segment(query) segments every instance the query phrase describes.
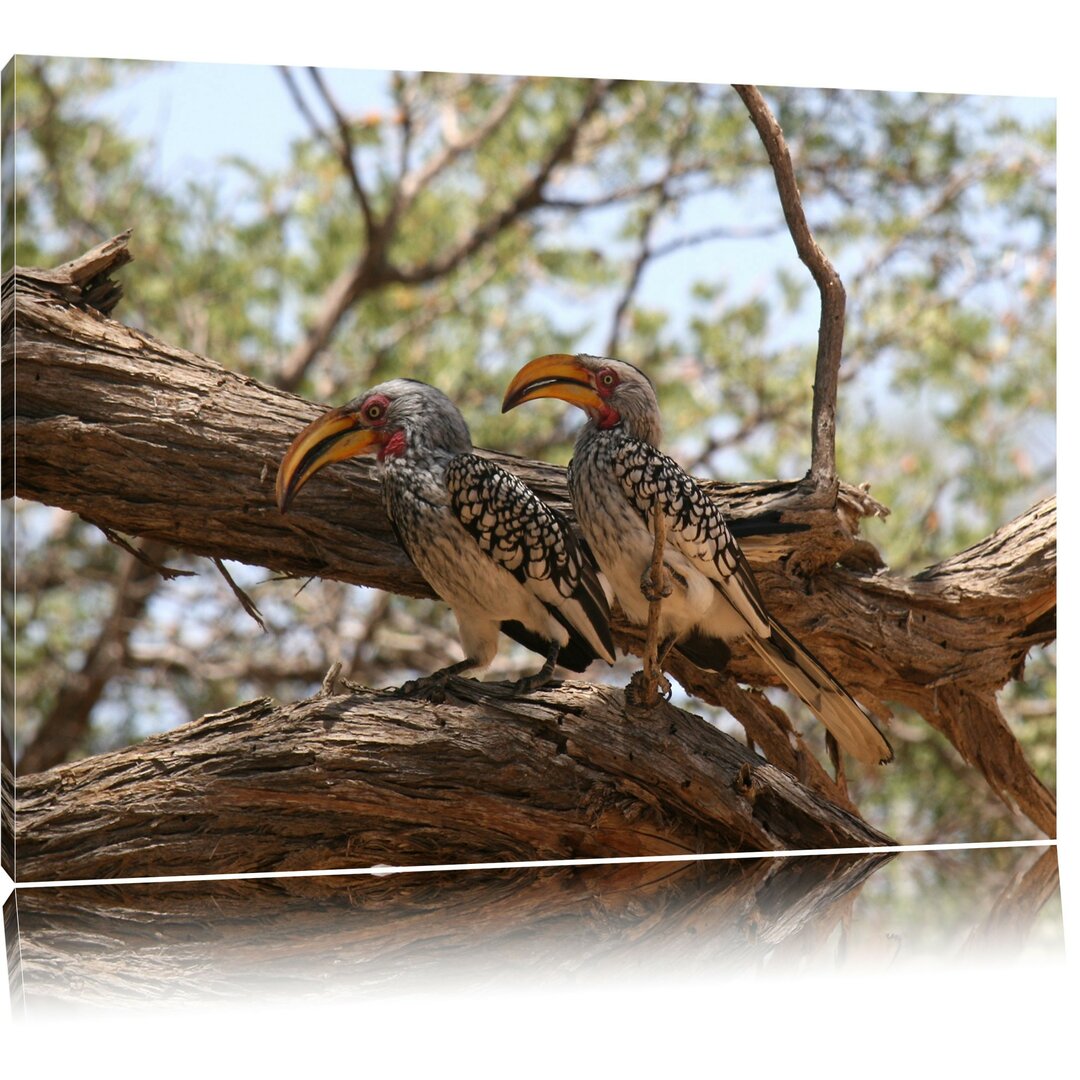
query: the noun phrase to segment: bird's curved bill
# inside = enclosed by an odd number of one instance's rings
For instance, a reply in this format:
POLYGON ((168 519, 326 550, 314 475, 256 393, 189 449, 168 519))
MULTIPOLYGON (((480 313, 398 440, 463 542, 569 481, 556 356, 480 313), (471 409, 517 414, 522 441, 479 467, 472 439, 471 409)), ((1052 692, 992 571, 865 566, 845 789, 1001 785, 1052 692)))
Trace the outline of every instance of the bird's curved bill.
POLYGON ((582 408, 599 408, 603 403, 593 385, 590 372, 576 357, 568 354, 549 354, 530 361, 514 377, 507 390, 502 407, 504 413, 525 402, 541 398, 557 398, 582 408))
POLYGON ((314 473, 328 464, 361 454, 376 452, 383 441, 382 433, 362 426, 356 414, 340 408, 330 411, 315 420, 300 432, 289 446, 279 466, 276 481, 276 493, 278 509, 284 513, 297 493, 314 473))

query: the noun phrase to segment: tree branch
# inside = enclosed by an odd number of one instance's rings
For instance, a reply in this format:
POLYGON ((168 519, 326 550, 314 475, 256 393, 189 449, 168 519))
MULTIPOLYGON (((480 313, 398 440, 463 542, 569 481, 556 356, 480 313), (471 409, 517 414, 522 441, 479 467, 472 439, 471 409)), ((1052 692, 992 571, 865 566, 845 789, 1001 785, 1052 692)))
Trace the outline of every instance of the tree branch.
POLYGON ((583 127, 599 108, 609 87, 607 82, 593 82, 577 119, 571 122, 546 159, 505 208, 477 226, 455 247, 437 259, 409 267, 394 266, 386 260, 386 222, 369 235, 369 242, 354 264, 341 273, 330 287, 309 332, 284 361, 278 385, 285 389, 295 389, 317 355, 327 344, 344 315, 362 296, 392 284, 419 285, 436 280, 454 271, 467 259, 494 239, 517 220, 542 204, 544 190, 554 170, 572 157, 583 127))
POLYGON ((631 270, 613 315, 612 326, 607 345, 606 356, 616 356, 619 351, 619 338, 632 302, 641 282, 646 267, 655 254, 652 248, 652 232, 660 216, 673 199, 668 185, 673 177, 681 154, 693 129, 694 112, 690 110, 684 118, 672 140, 667 167, 664 174, 660 179, 651 205, 644 210, 639 227, 638 253, 631 265, 631 270))
POLYGON ((498 130, 514 107, 521 99, 529 83, 528 79, 518 79, 492 106, 484 117, 466 134, 458 138, 447 141, 440 152, 430 158, 421 166, 403 176, 398 187, 398 196, 391 217, 398 218, 410 208, 418 193, 462 156, 475 150, 498 130))
POLYGON ((706 853, 715 851, 877 846, 891 840, 767 763, 715 728, 665 703, 650 709, 629 708, 621 691, 569 683, 516 700, 508 685, 455 680, 445 703, 437 705, 370 691, 325 695, 277 708, 264 698, 206 717, 130 747, 17 780, 16 852, 19 881, 397 866, 706 853))
POLYGON ((845 291, 840 277, 813 237, 805 218, 790 156, 781 128, 756 86, 735 85, 735 89, 745 104, 768 154, 786 220, 800 258, 810 270, 820 291, 822 305, 812 411, 812 448, 810 478, 815 487, 831 489, 837 482, 835 459, 835 417, 838 375, 842 352, 844 325, 845 291))
POLYGON ((334 119, 338 131, 339 141, 335 141, 319 124, 307 106, 300 91, 287 66, 279 69, 298 108, 308 122, 316 136, 328 146, 330 150, 340 161, 352 188, 363 217, 367 236, 371 238, 376 228, 369 198, 360 178, 354 158, 354 151, 348 123, 324 82, 318 68, 308 67, 309 75, 334 119))
POLYGON ((530 211, 543 204, 545 188, 557 168, 571 160, 585 126, 598 111, 611 86, 609 81, 596 80, 591 82, 578 116, 568 124, 562 135, 529 180, 521 187, 509 204, 473 229, 457 246, 434 260, 407 268, 391 267, 387 270, 388 279, 403 284, 421 284, 444 276, 530 211))

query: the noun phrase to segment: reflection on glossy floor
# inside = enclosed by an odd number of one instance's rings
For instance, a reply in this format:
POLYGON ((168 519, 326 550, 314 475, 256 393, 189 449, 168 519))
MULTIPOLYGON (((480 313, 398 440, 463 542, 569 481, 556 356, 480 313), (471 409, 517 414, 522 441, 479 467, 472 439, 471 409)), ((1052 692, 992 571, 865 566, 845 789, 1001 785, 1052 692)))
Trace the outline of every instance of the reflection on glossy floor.
POLYGON ((648 977, 718 978, 751 972, 910 970, 911 965, 1062 958, 1063 930, 1055 846, 870 854, 424 873, 16 890, 4 908, 13 1015, 17 1018, 190 1003, 356 997, 374 993, 492 989, 648 977))

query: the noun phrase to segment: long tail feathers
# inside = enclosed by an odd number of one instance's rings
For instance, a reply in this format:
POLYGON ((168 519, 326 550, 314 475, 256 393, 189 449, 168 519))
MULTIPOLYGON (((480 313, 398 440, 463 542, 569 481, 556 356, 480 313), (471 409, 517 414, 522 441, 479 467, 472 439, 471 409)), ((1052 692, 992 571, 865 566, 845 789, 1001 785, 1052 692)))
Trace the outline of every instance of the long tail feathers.
POLYGON ((772 633, 770 639, 762 639, 751 633, 746 638, 761 658, 771 666, 790 688, 814 713, 836 739, 841 747, 868 764, 884 764, 892 760, 893 752, 890 744, 871 718, 803 644, 774 619, 770 619, 772 633))

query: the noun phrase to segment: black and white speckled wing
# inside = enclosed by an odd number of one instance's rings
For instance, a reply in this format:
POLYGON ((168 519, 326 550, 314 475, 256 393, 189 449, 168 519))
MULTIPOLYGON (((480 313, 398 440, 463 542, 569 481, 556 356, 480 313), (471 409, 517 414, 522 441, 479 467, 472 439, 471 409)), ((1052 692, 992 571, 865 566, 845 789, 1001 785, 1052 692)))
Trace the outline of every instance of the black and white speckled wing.
POLYGON ((766 638, 770 632, 770 619, 751 569, 720 510, 695 480, 672 459, 647 443, 627 436, 621 441, 613 460, 615 474, 629 500, 651 531, 654 505, 659 504, 665 515, 668 542, 690 560, 708 577, 712 579, 753 630, 766 638))
POLYGON ((703 490, 677 463, 648 444, 627 436, 614 450, 613 469, 626 497, 650 530, 654 505, 662 507, 667 525, 667 542, 709 577, 746 621, 750 631, 743 637, 823 722, 841 744, 866 762, 885 762, 892 758, 892 748, 873 720, 810 651, 768 613, 749 564, 716 505, 703 490))
POLYGON ((575 638, 584 640, 594 654, 612 663, 616 659, 609 623, 608 600, 597 573, 565 517, 547 505, 520 480, 492 462, 473 454, 458 454, 447 468, 446 482, 452 509, 463 526, 476 540, 482 551, 540 599, 571 635, 571 645, 575 638))

